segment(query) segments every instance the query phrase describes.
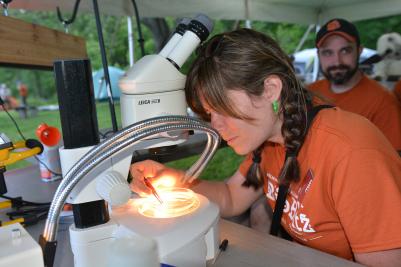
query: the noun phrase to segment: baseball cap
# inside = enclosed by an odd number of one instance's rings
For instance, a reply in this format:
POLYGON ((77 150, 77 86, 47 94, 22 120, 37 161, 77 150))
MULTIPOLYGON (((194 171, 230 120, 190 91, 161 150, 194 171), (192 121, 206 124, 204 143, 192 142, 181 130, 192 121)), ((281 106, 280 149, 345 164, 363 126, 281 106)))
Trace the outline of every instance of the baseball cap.
POLYGON ((318 49, 323 43, 326 38, 332 35, 336 34, 341 36, 348 40, 348 41, 355 42, 359 48, 360 43, 360 39, 358 31, 354 25, 346 20, 338 18, 336 18, 327 22, 319 31, 316 36, 316 39, 315 44, 318 49))

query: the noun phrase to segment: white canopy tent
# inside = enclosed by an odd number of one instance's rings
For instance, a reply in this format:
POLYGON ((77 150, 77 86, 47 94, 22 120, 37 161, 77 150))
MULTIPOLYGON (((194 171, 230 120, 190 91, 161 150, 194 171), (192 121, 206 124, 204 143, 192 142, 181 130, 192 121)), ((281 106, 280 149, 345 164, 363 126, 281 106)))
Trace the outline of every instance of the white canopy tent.
MULTIPOLYGON (((247 20, 260 21, 283 22, 302 24, 320 24, 334 17, 341 17, 353 21, 382 17, 393 15, 401 14, 401 0, 355 0, 136 0, 139 11, 141 17, 165 17, 169 16, 176 17, 192 16, 197 13, 203 13, 214 19, 247 20)), ((30 10, 42 10, 55 11, 58 5, 62 11, 72 11, 74 6, 75 0, 14 0, 9 4, 9 8, 25 9, 30 10)), ((124 16, 134 16, 132 0, 98 0, 100 12, 111 15, 124 16)), ((92 0, 81 0, 80 7, 80 11, 89 12, 93 11, 92 0)))
MULTIPOLYGON (((401 0, 366 0, 136 0, 137 5, 140 17, 158 18, 169 17, 192 17, 198 13, 203 13, 214 19, 241 20, 278 22, 293 23, 307 25, 320 25, 332 18, 339 17, 352 21, 363 20, 401 14, 401 0)), ((71 12, 74 8, 76 0, 14 0, 8 6, 8 8, 43 11, 55 11, 58 6, 62 12, 71 12)), ((97 0, 100 12, 104 14, 119 16, 134 16, 134 12, 132 0, 97 0)), ((93 12, 93 0, 80 0, 79 12, 93 12)), ((129 34, 131 66, 133 61, 132 34, 129 34)), ((314 60, 314 78, 317 79, 318 69, 318 61, 314 60)), ((296 52, 302 47, 304 37, 297 47, 296 52)), ((129 20, 129 26, 132 24, 129 20)), ((308 31, 313 28, 309 27, 308 31)))

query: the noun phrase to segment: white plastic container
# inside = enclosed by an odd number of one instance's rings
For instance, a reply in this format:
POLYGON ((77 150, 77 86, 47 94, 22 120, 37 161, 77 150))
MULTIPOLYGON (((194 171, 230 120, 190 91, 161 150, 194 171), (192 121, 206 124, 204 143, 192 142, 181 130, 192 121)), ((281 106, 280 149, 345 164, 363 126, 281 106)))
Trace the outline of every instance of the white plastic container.
POLYGON ((42 153, 39 155, 37 157, 39 161, 40 174, 42 181, 48 182, 58 180, 62 178, 59 151, 61 135, 59 131, 56 127, 51 127, 44 123, 41 123, 36 130, 36 134, 42 144, 44 149, 42 153))
POLYGON ((59 153, 59 147, 58 145, 54 146, 49 146, 43 145, 44 149, 42 153, 41 154, 37 156, 39 160, 40 175, 42 180, 43 181, 47 182, 54 181, 58 180, 62 178, 61 173, 61 169, 59 153))

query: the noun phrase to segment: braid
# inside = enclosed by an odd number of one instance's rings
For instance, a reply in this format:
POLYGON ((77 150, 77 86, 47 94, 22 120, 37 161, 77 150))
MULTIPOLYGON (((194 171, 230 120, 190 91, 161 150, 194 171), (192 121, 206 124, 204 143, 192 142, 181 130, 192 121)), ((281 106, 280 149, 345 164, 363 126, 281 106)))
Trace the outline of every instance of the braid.
POLYGON ((254 151, 253 152, 253 156, 252 160, 253 162, 249 168, 247 173, 246 175, 246 179, 243 183, 242 186, 248 187, 252 187, 256 190, 262 185, 263 185, 262 173, 260 169, 262 147, 260 147, 254 151))
POLYGON ((289 88, 293 88, 290 93, 285 90, 282 91, 281 100, 282 105, 283 123, 281 131, 284 138, 286 153, 286 157, 279 176, 280 183, 284 185, 288 185, 292 182, 299 181, 300 177, 299 165, 298 163, 297 156, 304 141, 307 128, 307 110, 312 105, 307 93, 296 80, 289 88))

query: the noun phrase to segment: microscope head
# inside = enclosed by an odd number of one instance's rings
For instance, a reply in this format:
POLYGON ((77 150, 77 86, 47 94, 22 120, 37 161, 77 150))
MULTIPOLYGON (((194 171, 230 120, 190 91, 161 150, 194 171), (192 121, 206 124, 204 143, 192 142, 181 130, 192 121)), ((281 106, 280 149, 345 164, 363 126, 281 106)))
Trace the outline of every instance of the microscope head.
POLYGON ((184 91, 186 76, 182 74, 179 70, 183 64, 200 43, 206 39, 212 30, 213 26, 213 22, 205 15, 198 15, 193 20, 185 19, 180 21, 172 37, 159 54, 149 55, 142 58, 131 68, 126 72, 120 80, 119 84, 121 91, 121 106, 122 126, 125 127, 139 121, 159 116, 176 115, 187 115, 187 109, 184 91))

